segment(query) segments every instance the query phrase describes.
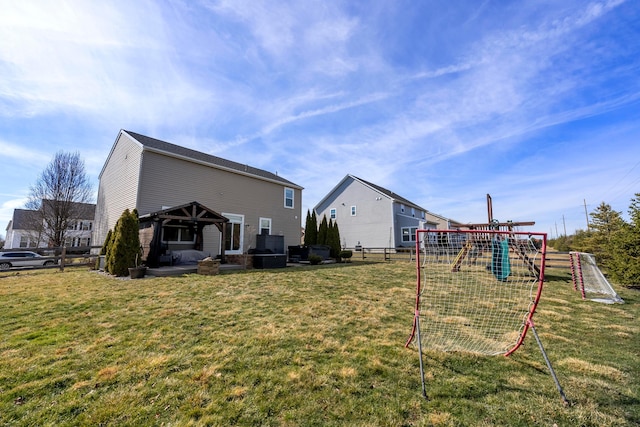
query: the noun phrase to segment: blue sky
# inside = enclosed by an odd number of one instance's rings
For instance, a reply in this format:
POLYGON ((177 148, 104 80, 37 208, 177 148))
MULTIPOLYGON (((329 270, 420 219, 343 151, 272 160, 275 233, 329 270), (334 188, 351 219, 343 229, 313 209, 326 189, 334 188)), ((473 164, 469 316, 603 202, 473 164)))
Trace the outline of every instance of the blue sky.
POLYGON ((125 129, 275 172, 303 187, 303 216, 348 173, 381 185, 433 212, 465 223, 486 221, 486 193, 492 194, 494 215, 498 220, 537 221, 531 231, 563 234, 586 228, 585 205, 590 213, 603 201, 625 216, 632 197, 640 190, 640 1, 564 1, 492 1, 248 1, 65 1, 49 2, 0 0, 0 232, 3 236, 14 209, 23 207, 31 186, 58 150, 79 152, 97 191, 97 177, 119 130, 125 129))

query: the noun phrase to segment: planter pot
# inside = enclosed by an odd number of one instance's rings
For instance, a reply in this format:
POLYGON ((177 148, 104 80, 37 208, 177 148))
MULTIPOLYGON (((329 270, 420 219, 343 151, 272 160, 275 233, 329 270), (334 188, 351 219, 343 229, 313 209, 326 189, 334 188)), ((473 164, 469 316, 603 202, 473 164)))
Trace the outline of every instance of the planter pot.
POLYGON ((131 279, 135 279, 142 278, 145 276, 147 269, 146 265, 145 267, 137 267, 129 268, 129 271, 131 279))

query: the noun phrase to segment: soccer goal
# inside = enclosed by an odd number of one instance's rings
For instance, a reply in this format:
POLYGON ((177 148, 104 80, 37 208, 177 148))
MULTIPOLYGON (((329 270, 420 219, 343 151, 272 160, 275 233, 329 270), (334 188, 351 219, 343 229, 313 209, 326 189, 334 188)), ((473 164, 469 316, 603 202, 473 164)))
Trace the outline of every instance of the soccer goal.
POLYGON ((562 398, 566 404, 566 398, 535 329, 532 319, 541 295, 544 278, 544 255, 546 247, 546 234, 491 230, 418 230, 416 234, 416 262, 417 276, 415 310, 413 328, 406 346, 414 342, 419 352, 423 396, 427 396, 423 365, 422 347, 445 352, 469 352, 484 355, 510 355, 521 345, 528 331, 532 331, 562 398))
POLYGON ((624 303, 624 301, 615 291, 596 264, 595 258, 592 254, 573 251, 569 253, 571 265, 572 280, 575 290, 580 290, 583 299, 587 299, 587 294, 591 294, 592 298, 588 298, 592 301, 611 304, 618 303, 624 303))

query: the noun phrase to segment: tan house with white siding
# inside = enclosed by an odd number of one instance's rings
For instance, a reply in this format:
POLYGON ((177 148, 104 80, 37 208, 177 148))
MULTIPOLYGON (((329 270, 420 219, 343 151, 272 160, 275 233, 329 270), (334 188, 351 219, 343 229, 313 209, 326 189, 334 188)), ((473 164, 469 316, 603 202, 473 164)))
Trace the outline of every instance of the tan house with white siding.
POLYGON ((94 244, 102 244, 109 230, 114 228, 116 222, 125 209, 137 209, 141 218, 178 207, 188 216, 191 208, 198 212, 190 221, 175 220, 163 223, 161 238, 165 247, 170 250, 195 248, 212 254, 240 255, 255 247, 256 235, 261 233, 284 236, 285 246, 298 245, 300 241, 301 207, 302 187, 270 172, 207 154, 121 129, 100 174, 94 233, 94 244), (205 226, 197 240, 193 224, 197 222, 197 215, 216 217, 216 212, 228 220, 222 227, 219 222, 213 226, 205 226))

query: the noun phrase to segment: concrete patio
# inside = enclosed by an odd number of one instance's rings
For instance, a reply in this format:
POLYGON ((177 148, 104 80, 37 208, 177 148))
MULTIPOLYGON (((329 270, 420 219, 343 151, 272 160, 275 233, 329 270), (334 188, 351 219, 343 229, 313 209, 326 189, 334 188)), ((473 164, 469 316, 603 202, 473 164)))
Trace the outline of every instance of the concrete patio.
MULTIPOLYGON (((177 276, 185 274, 193 274, 197 273, 198 265, 174 265, 172 266, 164 266, 156 268, 148 268, 146 276, 160 277, 177 276)), ((238 270, 242 270, 244 266, 237 264, 221 264, 219 267, 220 271, 238 270)))

